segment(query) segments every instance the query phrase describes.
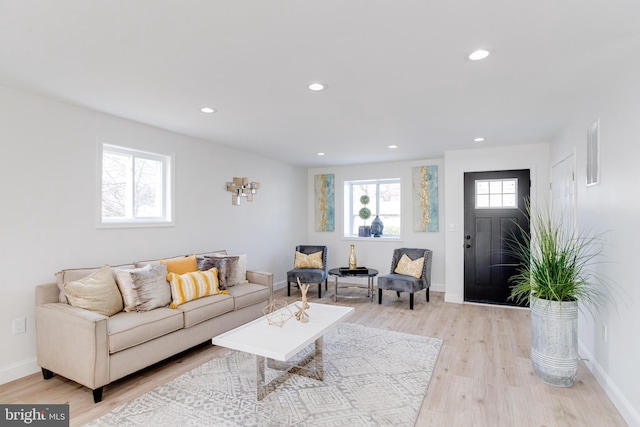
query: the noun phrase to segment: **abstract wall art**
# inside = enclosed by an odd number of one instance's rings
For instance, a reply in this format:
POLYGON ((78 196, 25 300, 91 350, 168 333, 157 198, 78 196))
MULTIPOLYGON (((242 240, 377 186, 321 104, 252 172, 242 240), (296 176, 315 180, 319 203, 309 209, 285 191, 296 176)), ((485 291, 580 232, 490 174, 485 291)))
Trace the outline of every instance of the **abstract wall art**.
POLYGON ((431 166, 426 166, 414 167, 412 170, 412 192, 413 214, 413 231, 418 232, 439 232, 438 186, 438 168, 436 164, 431 166))
POLYGON ((322 232, 333 232, 335 228, 335 197, 334 190, 335 182, 334 174, 323 174, 314 176, 315 226, 315 231, 322 232))

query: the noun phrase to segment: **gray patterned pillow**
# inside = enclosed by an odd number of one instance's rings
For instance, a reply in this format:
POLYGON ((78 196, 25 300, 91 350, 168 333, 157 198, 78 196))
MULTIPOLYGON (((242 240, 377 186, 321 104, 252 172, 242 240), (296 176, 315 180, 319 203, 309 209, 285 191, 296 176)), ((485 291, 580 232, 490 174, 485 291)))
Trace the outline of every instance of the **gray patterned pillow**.
POLYGON ((148 311, 157 308, 167 306, 171 301, 171 294, 170 285, 167 279, 167 269, 165 264, 160 264, 147 271, 135 271, 130 273, 132 279, 137 311, 148 311))
POLYGON ((238 283, 236 276, 237 268, 239 257, 237 256, 204 256, 201 266, 209 268, 201 268, 199 263, 199 269, 205 271, 214 267, 218 269, 219 290, 224 290, 238 283))

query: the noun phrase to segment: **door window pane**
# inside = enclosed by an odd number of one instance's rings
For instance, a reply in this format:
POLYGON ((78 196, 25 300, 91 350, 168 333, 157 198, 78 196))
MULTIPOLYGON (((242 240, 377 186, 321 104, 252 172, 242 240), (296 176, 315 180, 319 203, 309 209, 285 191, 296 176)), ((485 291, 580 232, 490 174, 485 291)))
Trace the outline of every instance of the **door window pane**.
POLYGON ((509 179, 487 180, 477 180, 475 186, 476 190, 475 199, 475 205, 476 209, 511 209, 517 207, 517 187, 518 181, 514 177, 509 179))

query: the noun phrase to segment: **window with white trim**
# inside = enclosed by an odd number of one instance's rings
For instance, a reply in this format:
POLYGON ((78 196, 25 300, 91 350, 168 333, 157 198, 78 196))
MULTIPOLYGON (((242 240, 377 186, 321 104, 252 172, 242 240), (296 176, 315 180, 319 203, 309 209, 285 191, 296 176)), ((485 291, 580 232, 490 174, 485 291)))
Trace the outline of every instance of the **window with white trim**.
POLYGON ((172 224, 172 191, 171 178, 172 156, 148 152, 102 143, 101 168, 100 225, 108 226, 168 225, 172 224))
POLYGON ((382 238, 399 238, 401 234, 401 178, 390 179, 345 181, 344 186, 345 204, 344 237, 359 237, 359 226, 370 226, 377 214, 384 225, 382 238), (369 209, 371 216, 365 220, 360 217, 359 213, 363 207, 369 209), (369 196, 369 202, 365 206, 361 202, 361 196, 369 196))

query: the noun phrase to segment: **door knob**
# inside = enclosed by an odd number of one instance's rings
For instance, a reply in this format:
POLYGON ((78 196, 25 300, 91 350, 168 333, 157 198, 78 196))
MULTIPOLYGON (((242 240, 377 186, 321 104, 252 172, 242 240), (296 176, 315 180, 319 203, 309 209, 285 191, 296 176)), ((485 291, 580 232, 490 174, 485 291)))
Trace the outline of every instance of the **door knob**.
POLYGON ((465 244, 465 248, 471 248, 471 245, 469 244, 465 244))

